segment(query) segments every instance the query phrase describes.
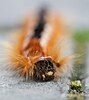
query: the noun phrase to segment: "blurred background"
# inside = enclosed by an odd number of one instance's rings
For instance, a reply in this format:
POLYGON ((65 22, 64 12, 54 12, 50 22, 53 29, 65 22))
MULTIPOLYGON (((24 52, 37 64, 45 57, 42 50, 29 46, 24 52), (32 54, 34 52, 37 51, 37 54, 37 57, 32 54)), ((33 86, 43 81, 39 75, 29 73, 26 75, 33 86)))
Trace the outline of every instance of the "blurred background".
POLYGON ((57 12, 65 18, 67 22, 68 28, 73 34, 73 38, 74 50, 75 54, 76 54, 80 55, 79 59, 75 61, 75 70, 72 76, 71 80, 83 80, 84 83, 87 88, 87 91, 89 91, 89 80, 88 76, 89 64, 89 0, 0 0, 0 40, 3 40, 8 38, 8 34, 12 33, 20 29, 22 25, 23 21, 23 20, 30 12, 35 11, 41 7, 43 5, 47 5, 52 11, 52 9, 57 12))
POLYGON ((26 14, 30 13, 30 11, 35 10, 41 6, 45 4, 49 6, 59 12, 63 14, 69 21, 70 26, 72 26, 74 28, 88 28, 89 24, 89 15, 88 11, 89 7, 89 1, 87 0, 72 0, 74 1, 69 0, 65 1, 67 0, 54 0, 56 1, 52 0, 33 0, 35 1, 29 0, 6 0, 8 1, 4 0, 0 0, 0 27, 8 27, 17 25, 21 24, 22 20, 23 22, 23 17, 27 15, 26 14))
POLYGON ((32 0, 34 1, 30 0, 0 0, 0 33, 3 34, 6 30, 6 34, 7 33, 12 30, 17 29, 22 25, 23 21, 24 18, 29 14, 31 13, 29 12, 35 11, 43 5, 45 5, 49 6, 50 9, 52 9, 57 12, 64 17, 67 21, 67 23, 70 29, 72 29, 77 35, 78 33, 78 37, 74 37, 77 39, 79 39, 79 41, 83 42, 87 42, 89 40, 88 36, 89 37, 88 33, 89 25, 89 0, 54 0, 56 1, 52 0, 32 0), (81 38, 80 36, 81 34, 81 38))

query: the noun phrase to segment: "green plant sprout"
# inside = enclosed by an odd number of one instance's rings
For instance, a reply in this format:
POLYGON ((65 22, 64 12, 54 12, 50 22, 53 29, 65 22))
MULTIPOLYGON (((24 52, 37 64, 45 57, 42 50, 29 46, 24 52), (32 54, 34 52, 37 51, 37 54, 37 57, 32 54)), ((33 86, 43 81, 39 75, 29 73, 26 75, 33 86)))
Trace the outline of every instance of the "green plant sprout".
POLYGON ((71 83, 69 87, 69 93, 72 94, 76 94, 84 92, 82 90, 82 88, 83 86, 80 80, 75 80, 77 81, 71 81, 71 83))

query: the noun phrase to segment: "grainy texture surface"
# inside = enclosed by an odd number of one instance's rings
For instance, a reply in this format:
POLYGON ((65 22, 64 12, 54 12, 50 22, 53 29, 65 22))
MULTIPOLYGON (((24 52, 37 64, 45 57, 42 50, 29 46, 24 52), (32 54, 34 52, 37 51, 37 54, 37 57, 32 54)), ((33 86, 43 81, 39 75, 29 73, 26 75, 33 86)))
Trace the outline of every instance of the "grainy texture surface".
POLYGON ((60 97, 60 100, 63 99, 61 100, 65 100, 66 98, 66 93, 67 95, 69 81, 66 79, 60 79, 56 81, 46 82, 40 83, 40 82, 38 83, 33 81, 27 82, 23 82, 22 79, 18 78, 20 79, 14 77, 10 75, 11 74, 6 72, 8 71, 0 71, 0 100, 9 100, 7 99, 12 100, 12 99, 15 100, 30 100, 28 99, 33 100, 55 100, 53 99, 58 100, 60 97))

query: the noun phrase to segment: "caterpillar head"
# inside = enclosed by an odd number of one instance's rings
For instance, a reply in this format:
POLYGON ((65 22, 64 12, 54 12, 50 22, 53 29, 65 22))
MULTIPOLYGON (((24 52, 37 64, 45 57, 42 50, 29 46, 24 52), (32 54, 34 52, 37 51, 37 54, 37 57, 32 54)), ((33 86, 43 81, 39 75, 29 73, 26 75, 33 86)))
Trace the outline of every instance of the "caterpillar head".
POLYGON ((55 69, 55 64, 53 60, 51 58, 47 57, 48 58, 43 57, 43 58, 39 60, 35 63, 34 70, 34 75, 33 75, 35 80, 44 81, 49 81, 53 79, 54 79, 55 69))

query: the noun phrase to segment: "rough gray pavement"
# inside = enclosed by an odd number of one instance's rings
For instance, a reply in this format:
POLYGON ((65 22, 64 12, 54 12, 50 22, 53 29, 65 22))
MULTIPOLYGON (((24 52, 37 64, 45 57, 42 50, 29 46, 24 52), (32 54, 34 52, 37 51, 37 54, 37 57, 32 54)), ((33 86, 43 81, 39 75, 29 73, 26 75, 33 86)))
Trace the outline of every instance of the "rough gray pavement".
POLYGON ((66 100, 66 97, 68 89, 68 83, 69 83, 67 79, 60 79, 56 81, 46 82, 37 82, 31 81, 27 82, 23 82, 23 80, 19 78, 19 79, 13 76, 12 76, 8 73, 6 72, 8 71, 2 71, 1 69, 0 74, 0 100, 58 100, 58 99, 62 100, 66 100))

